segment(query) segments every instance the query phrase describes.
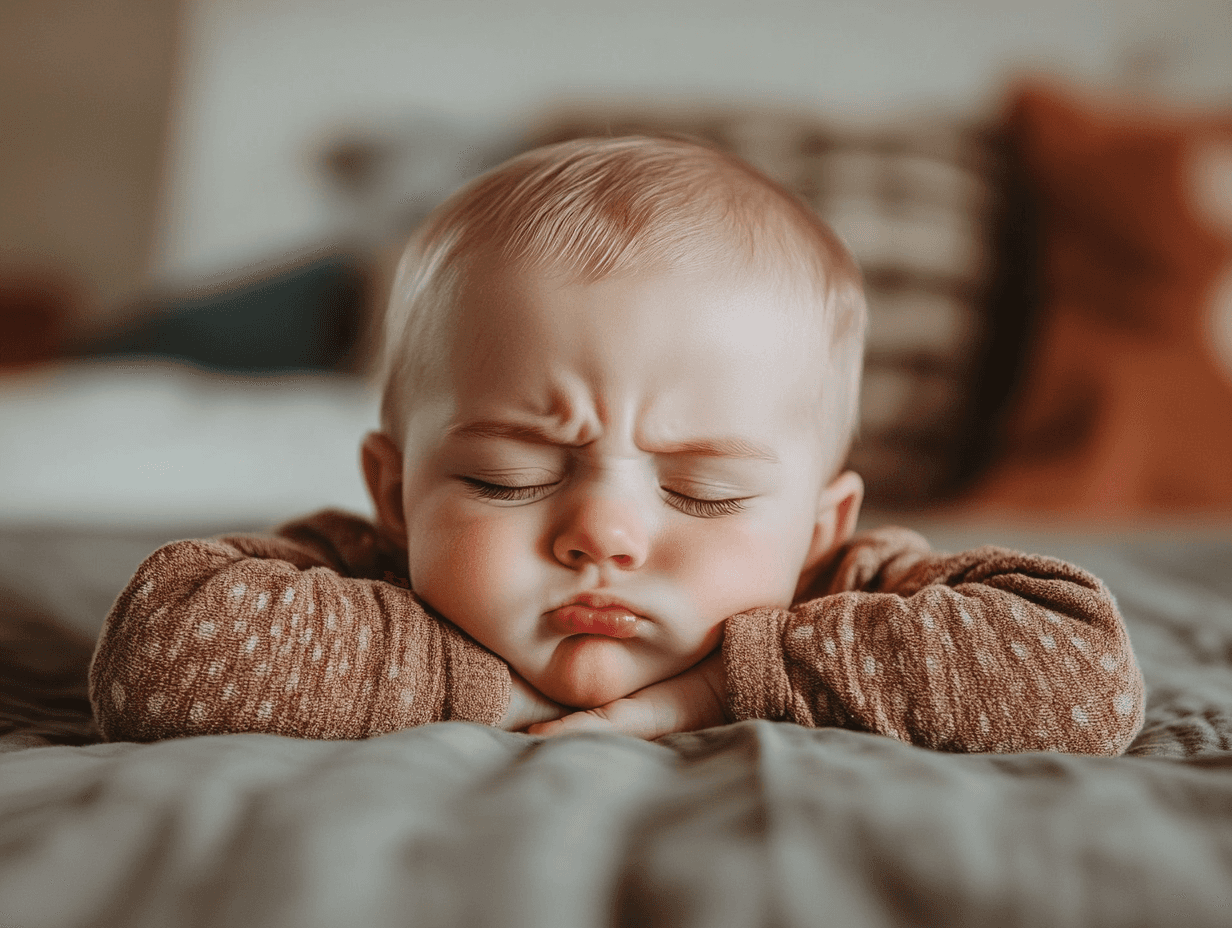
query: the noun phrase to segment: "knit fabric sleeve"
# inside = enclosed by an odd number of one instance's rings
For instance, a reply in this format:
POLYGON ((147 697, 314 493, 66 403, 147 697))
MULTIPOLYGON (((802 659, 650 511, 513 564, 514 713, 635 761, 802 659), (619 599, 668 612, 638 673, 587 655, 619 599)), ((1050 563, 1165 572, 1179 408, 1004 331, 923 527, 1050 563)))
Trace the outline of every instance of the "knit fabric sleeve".
POLYGON ((89 691, 98 727, 106 740, 148 741, 196 734, 261 732, 320 739, 356 739, 440 720, 457 719, 497 725, 510 701, 510 676, 505 663, 452 626, 430 614, 395 572, 384 571, 385 579, 347 575, 356 571, 380 576, 383 562, 368 524, 353 516, 326 512, 284 528, 278 534, 176 542, 159 549, 143 563, 108 615, 90 668, 89 691))
POLYGON ((951 557, 933 553, 921 537, 904 529, 883 529, 859 535, 843 552, 820 595, 788 609, 759 609, 728 619, 724 643, 730 707, 734 717, 789 720, 807 726, 838 726, 876 732, 930 748, 959 752, 1017 752, 1041 750, 1110 755, 1124 752, 1143 723, 1145 686, 1113 597, 1101 581, 1080 568, 1052 558, 986 547, 951 557))

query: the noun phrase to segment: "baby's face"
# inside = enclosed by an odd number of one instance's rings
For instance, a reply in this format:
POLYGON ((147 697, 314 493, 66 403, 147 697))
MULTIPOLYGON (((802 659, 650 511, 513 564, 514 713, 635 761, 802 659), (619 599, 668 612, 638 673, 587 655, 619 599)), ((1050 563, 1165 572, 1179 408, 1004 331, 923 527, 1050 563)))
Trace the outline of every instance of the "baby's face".
POLYGON ((575 707, 595 707, 690 668, 720 643, 724 618, 756 607, 790 605, 803 573, 831 547, 815 528, 825 485, 824 460, 831 436, 822 435, 816 407, 821 348, 793 322, 807 312, 758 275, 743 271, 624 276, 586 284, 490 266, 472 275, 460 298, 448 389, 435 401, 419 403, 409 423, 403 467, 403 497, 410 576, 417 594, 553 700, 575 707))

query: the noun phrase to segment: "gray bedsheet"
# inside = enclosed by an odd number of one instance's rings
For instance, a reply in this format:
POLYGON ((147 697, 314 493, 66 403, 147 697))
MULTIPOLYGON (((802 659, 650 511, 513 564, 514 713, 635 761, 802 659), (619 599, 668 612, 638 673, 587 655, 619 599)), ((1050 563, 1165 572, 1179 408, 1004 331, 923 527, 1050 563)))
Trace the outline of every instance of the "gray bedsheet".
MULTIPOLYGON (((1107 759, 1044 754, 959 756, 935 753, 864 733, 754 722, 647 742, 612 736, 577 736, 550 742, 455 722, 409 730, 364 742, 326 743, 250 735, 186 739, 153 745, 89 744, 89 732, 59 734, 27 704, 23 733, 13 723, 0 762, 0 926, 328 926, 441 925, 584 926, 867 925, 1232 926, 1232 537, 1183 534, 1097 542, 939 530, 932 535, 945 548, 990 539, 1068 557, 1102 575, 1117 594, 1143 665, 1149 688, 1148 723, 1128 757, 1107 759)), ((59 618, 66 641, 97 624, 109 597, 152 544, 145 538, 61 536, 15 531, 0 534, 0 586, 6 621, 29 618, 23 640, 59 618)), ((51 668, 70 689, 72 656, 51 668)))

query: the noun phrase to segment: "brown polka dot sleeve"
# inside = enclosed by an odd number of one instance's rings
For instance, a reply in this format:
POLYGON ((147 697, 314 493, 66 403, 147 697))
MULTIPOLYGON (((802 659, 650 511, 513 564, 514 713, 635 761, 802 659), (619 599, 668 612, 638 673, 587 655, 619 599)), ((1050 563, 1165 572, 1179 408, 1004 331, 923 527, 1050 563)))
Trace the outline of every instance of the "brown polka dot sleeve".
POLYGON ((787 609, 760 609, 728 619, 724 652, 732 714, 737 718, 782 719, 809 726, 837 726, 877 732, 930 748, 962 752, 1015 752, 1041 750, 1112 755, 1124 752, 1143 723, 1144 684, 1112 594, 1099 580, 1079 568, 1054 559, 988 547, 950 557, 932 553, 921 537, 904 529, 883 529, 857 536, 814 587, 820 595, 787 609))
POLYGON ((262 732, 322 739, 360 738, 439 720, 458 719, 497 725, 510 701, 510 677, 504 662, 425 609, 399 576, 406 568, 395 552, 385 550, 370 524, 351 515, 327 512, 287 526, 274 536, 237 536, 208 541, 180 541, 161 548, 143 563, 107 618, 90 670, 90 695, 99 729, 107 740, 144 741, 206 733, 262 732))

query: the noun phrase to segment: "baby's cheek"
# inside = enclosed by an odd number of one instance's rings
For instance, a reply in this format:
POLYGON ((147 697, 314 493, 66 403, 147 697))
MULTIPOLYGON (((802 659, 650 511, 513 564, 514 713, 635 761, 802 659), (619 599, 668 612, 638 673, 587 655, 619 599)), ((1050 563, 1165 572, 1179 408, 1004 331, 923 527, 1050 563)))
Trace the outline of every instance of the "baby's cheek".
POLYGON ((734 614, 761 606, 789 605, 799 576, 800 564, 793 563, 800 558, 785 548, 781 535, 751 526, 731 526, 725 532, 701 541, 676 545, 679 574, 690 587, 700 617, 720 620, 734 614))
POLYGON ((526 585, 525 570, 519 557, 518 531, 506 520, 461 512, 441 512, 427 520, 410 540, 412 583, 421 597, 457 625, 482 641, 490 636, 482 631, 503 619, 526 585))

